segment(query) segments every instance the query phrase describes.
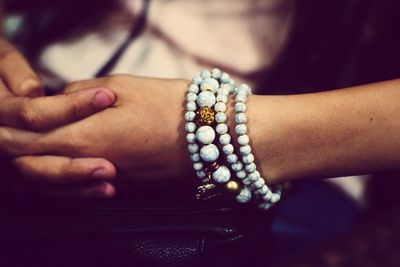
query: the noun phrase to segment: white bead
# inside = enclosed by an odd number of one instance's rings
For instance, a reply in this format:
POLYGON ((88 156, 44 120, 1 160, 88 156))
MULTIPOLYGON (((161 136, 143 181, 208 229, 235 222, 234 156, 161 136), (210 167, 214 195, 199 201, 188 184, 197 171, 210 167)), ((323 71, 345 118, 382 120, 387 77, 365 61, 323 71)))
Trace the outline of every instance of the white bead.
POLYGON ((220 69, 216 68, 214 68, 213 70, 212 68, 211 74, 213 78, 218 79, 221 77, 222 73, 220 69))
POLYGON ((212 174, 213 180, 218 183, 225 183, 229 181, 231 176, 230 170, 226 167, 227 166, 222 165, 212 174))
POLYGON ((202 179, 206 177, 206 175, 204 171, 197 171, 196 174, 200 179, 202 179))
POLYGON ((200 154, 199 153, 195 153, 190 156, 192 161, 195 162, 201 161, 200 160, 200 154))
POLYGON ((242 135, 238 137, 238 141, 239 145, 243 146, 248 145, 250 140, 249 139, 248 135, 242 135))
POLYGON ((235 97, 235 101, 238 102, 240 102, 245 103, 247 100, 247 96, 244 94, 237 94, 235 97))
POLYGON ((194 83, 190 84, 188 88, 188 92, 191 93, 198 94, 200 89, 199 88, 197 84, 192 84, 194 83))
POLYGON ((216 98, 214 94, 209 91, 204 91, 199 94, 197 99, 197 103, 199 106, 200 107, 210 107, 210 108, 214 106, 216 102, 216 98))
POLYGON ((186 105, 187 112, 188 111, 194 111, 198 108, 197 107, 196 103, 192 101, 193 102, 188 102, 186 105))
POLYGON ((237 89, 237 94, 240 94, 251 95, 251 88, 246 84, 241 84, 237 89))
POLYGON ((247 126, 244 124, 239 124, 235 126, 235 130, 236 134, 241 135, 246 134, 247 132, 247 126))
POLYGON ((240 149, 240 154, 244 156, 250 154, 251 152, 251 147, 248 145, 244 145, 246 146, 241 146, 240 149))
POLYGON ((228 134, 224 134, 220 136, 219 139, 219 140, 222 145, 226 145, 230 143, 231 141, 231 136, 228 134))
POLYGON ((243 163, 248 164, 250 164, 254 162, 254 155, 250 153, 250 154, 247 155, 242 157, 242 159, 243 163))
POLYGON ((223 123, 219 124, 216 127, 216 132, 220 135, 226 134, 228 132, 228 128, 227 124, 223 123))
POLYGON ((189 111, 185 113, 185 120, 188 122, 190 122, 194 120, 196 116, 196 113, 193 111, 189 111))
POLYGON ((193 133, 189 133, 186 135, 186 139, 188 143, 195 143, 196 139, 196 135, 193 133))
POLYGON ((245 179, 247 176, 246 172, 244 171, 240 171, 236 173, 237 178, 241 179, 245 179))
POLYGON ((271 198, 272 197, 272 193, 267 185, 263 185, 260 189, 256 190, 258 191, 260 195, 262 195, 264 200, 268 200, 268 202, 271 198))
POLYGON ((236 162, 238 163, 232 164, 231 168, 232 166, 232 170, 235 170, 233 171, 238 172, 242 170, 243 168, 243 164, 240 162, 236 162))
POLYGON ((226 122, 227 118, 225 113, 221 112, 217 112, 215 116, 215 121, 218 123, 222 123, 226 122))
POLYGON ((191 154, 195 154, 194 153, 198 152, 199 148, 200 147, 196 144, 189 144, 188 146, 188 150, 191 154))
POLYGON ((187 132, 191 133, 195 132, 196 128, 197 128, 196 124, 192 122, 188 122, 187 124, 186 122, 185 128, 187 132))
POLYGON ((260 209, 267 210, 273 205, 267 202, 264 202, 258 205, 258 206, 260 209))
POLYGON ((245 103, 241 102, 237 102, 234 107, 236 112, 238 113, 241 112, 245 112, 247 109, 247 107, 245 103))
POLYGON ((264 184, 265 186, 265 180, 261 178, 262 179, 258 179, 254 184, 254 186, 258 189, 260 189, 264 184))
POLYGON ((252 183, 249 179, 248 177, 244 179, 243 178, 242 183, 247 186, 248 186, 252 184, 252 183))
POLYGON ((194 170, 198 171, 202 170, 203 166, 204 165, 200 162, 197 162, 193 164, 193 166, 194 170))
POLYGON ((236 200, 240 203, 246 203, 250 201, 252 196, 251 191, 247 188, 243 188, 239 194, 236 198, 236 200))
POLYGON ((255 183, 261 176, 259 172, 257 171, 254 172, 248 175, 249 180, 253 183, 255 183))
POLYGON ((201 71, 201 77, 204 79, 211 78, 211 72, 207 69, 205 69, 201 71))
POLYGON ((219 84, 217 80, 212 78, 206 78, 201 82, 200 87, 201 91, 209 91, 213 93, 216 93, 218 88, 219 88, 219 84))
POLYGON ((280 194, 278 194, 274 193, 271 198, 271 203, 277 203, 280 199, 281 198, 280 194))
POLYGON ((221 102, 217 102, 215 105, 214 110, 217 112, 225 112, 226 110, 226 106, 225 104, 221 102))
POLYGON ((206 145, 211 144, 214 140, 216 135, 214 130, 212 127, 208 126, 202 126, 197 129, 195 137, 199 143, 206 145))
POLYGON ((230 164, 234 164, 238 162, 238 159, 237 155, 233 154, 231 154, 227 156, 227 162, 230 164))
POLYGON ((230 76, 226 73, 222 73, 221 77, 220 79, 222 83, 230 83, 231 81, 231 80, 230 76))
POLYGON ((218 94, 222 94, 228 96, 234 89, 234 87, 232 85, 228 84, 222 84, 218 90, 217 91, 218 94))
POLYGON ((187 102, 192 102, 196 101, 197 97, 197 94, 192 93, 188 93, 186 97, 187 102))
POLYGON ((252 173, 256 171, 256 167, 255 163, 252 163, 245 166, 245 168, 246 172, 248 173, 252 173))
POLYGON ((235 114, 235 120, 236 124, 245 124, 247 121, 247 115, 244 113, 239 113, 235 114))
POLYGON ((195 76, 192 78, 192 82, 197 85, 200 85, 201 81, 202 83, 202 78, 199 76, 195 76))
POLYGON ((224 145, 223 148, 223 152, 225 155, 229 155, 233 153, 234 152, 234 148, 232 144, 226 144, 228 145, 224 145))
POLYGON ((204 146, 200 150, 200 155, 202 160, 206 162, 213 162, 217 160, 219 156, 219 151, 217 147, 213 144, 212 144, 204 146))
POLYGON ((228 99, 227 95, 222 94, 218 94, 216 100, 218 101, 216 102, 227 103, 228 99))

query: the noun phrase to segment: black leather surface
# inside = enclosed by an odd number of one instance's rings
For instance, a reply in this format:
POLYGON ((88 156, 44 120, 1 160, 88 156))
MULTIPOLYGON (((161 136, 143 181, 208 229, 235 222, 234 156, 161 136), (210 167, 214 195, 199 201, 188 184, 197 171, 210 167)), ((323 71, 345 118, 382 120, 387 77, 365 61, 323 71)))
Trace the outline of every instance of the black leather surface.
POLYGON ((49 266, 53 267, 82 266, 223 266, 246 266, 251 258, 256 261, 255 255, 265 256, 267 235, 270 215, 248 207, 239 207, 230 203, 218 203, 211 205, 195 205, 189 202, 179 206, 174 203, 159 205, 152 203, 145 205, 139 202, 135 205, 124 200, 86 203, 70 202, 49 203, 40 201, 12 203, 3 204, 0 212, 0 266, 49 266), (264 246, 257 246, 262 241, 264 246))

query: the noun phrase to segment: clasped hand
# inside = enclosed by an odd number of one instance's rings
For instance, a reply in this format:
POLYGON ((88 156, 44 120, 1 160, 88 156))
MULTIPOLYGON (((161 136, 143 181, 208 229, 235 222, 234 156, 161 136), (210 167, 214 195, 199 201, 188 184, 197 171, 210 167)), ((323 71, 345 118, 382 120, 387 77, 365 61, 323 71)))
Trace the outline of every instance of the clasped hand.
POLYGON ((67 85, 63 94, 54 96, 25 97, 16 95, 8 84, 0 83, 0 154, 8 167, 12 167, 13 173, 3 171, 2 179, 6 181, 12 190, 19 192, 32 192, 56 197, 71 198, 109 197, 115 194, 114 180, 123 179, 136 179, 151 180, 181 175, 187 171, 183 166, 188 166, 183 135, 183 101, 187 82, 180 80, 170 80, 143 78, 125 75, 120 75, 85 81, 75 82, 67 85))

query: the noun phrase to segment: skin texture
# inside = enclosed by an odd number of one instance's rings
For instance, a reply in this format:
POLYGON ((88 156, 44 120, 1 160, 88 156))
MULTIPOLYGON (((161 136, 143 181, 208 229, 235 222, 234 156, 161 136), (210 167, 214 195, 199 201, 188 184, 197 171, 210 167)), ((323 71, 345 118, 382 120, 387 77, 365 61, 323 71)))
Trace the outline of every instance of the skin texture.
POLYGON ((272 183, 290 181, 295 179, 335 177, 359 174, 366 174, 389 170, 396 170, 400 164, 400 121, 398 100, 400 96, 400 80, 390 81, 319 93, 288 96, 261 96, 251 97, 249 103, 249 123, 250 135, 255 151, 255 155, 268 181, 272 183))
MULTIPOLYGON (((10 134, 18 140, 22 140, 25 152, 30 149, 30 153, 61 155, 71 157, 105 157, 117 166, 122 176, 138 179, 159 179, 160 175, 176 177, 186 172, 182 166, 190 166, 187 159, 185 139, 183 135, 183 101, 188 81, 174 80, 151 79, 129 76, 112 76, 99 79, 72 83, 66 89, 66 93, 86 91, 90 88, 98 88, 105 87, 110 88, 119 96, 113 108, 108 109, 77 122, 40 134, 24 131, 17 132, 12 129, 8 129, 10 134)), ((23 150, 15 152, 24 154, 23 150)))

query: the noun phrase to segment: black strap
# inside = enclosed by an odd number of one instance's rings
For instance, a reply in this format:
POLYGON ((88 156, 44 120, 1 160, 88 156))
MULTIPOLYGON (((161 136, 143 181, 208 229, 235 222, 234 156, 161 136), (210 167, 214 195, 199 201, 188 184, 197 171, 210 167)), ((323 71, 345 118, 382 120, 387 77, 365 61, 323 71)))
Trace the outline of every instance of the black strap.
POLYGON ((121 44, 111 57, 97 72, 95 76, 96 78, 104 76, 109 74, 109 73, 114 67, 133 40, 134 40, 141 34, 144 29, 146 25, 147 17, 149 8, 149 4, 150 0, 143 0, 143 6, 142 11, 138 20, 132 28, 129 35, 125 41, 121 44))

